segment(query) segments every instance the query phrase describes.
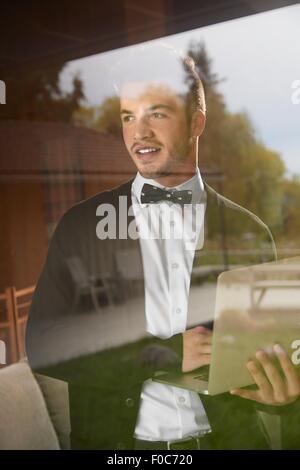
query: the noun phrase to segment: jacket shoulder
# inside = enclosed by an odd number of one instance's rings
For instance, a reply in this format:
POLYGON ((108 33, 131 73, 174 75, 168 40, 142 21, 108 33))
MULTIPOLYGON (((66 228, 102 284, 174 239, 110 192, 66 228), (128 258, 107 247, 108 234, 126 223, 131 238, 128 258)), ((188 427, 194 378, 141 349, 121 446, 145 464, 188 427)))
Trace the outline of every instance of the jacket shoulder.
POLYGON ((72 237, 79 234, 84 231, 90 226, 91 222, 95 220, 97 207, 102 204, 110 204, 116 208, 119 201, 119 196, 124 196, 131 197, 131 186, 133 180, 129 180, 123 184, 114 188, 96 194, 71 206, 62 216, 59 221, 54 232, 53 237, 56 239, 65 238, 66 235, 72 237))
POLYGON ((131 186, 133 180, 130 180, 119 186, 113 188, 96 194, 88 198, 78 202, 69 208, 63 215, 61 220, 66 220, 71 219, 75 216, 83 215, 84 214, 96 210, 99 204, 103 204, 105 203, 115 205, 118 201, 119 196, 131 196, 131 186))
POLYGON ((277 259, 277 252, 275 242, 271 231, 267 224, 264 223, 259 217, 249 210, 220 194, 212 188, 205 182, 204 184, 207 195, 206 197, 208 202, 213 202, 219 206, 223 206, 227 210, 237 214, 238 216, 251 221, 254 227, 262 232, 271 244, 273 252, 275 259, 277 259))

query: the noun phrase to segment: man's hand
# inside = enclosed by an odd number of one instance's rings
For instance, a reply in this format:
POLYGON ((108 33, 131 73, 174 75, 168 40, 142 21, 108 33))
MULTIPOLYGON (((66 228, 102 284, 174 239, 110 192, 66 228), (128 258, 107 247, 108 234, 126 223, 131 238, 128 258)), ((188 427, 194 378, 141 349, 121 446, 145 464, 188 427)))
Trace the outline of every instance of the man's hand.
POLYGON ((273 349, 279 361, 283 374, 281 376, 273 361, 267 353, 261 350, 257 351, 256 355, 257 363, 253 360, 248 361, 246 365, 258 388, 257 390, 250 390, 240 389, 230 390, 232 394, 264 404, 269 405, 285 405, 294 401, 300 396, 300 378, 294 366, 283 348, 279 345, 275 345, 273 349))
POLYGON ((183 353, 182 372, 188 372, 210 363, 211 357, 211 348, 212 332, 204 327, 198 326, 189 330, 188 330, 183 333, 183 353))

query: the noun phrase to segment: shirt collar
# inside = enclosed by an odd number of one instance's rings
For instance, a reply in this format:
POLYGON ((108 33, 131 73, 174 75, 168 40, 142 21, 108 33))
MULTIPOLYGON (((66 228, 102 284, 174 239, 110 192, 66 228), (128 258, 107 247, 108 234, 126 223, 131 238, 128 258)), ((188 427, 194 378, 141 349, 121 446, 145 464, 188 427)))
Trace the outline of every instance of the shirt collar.
POLYGON ((200 203, 201 201, 204 190, 204 185, 201 176, 199 168, 197 168, 195 175, 191 178, 177 186, 170 188, 162 185, 156 181, 152 179, 148 179, 144 177, 138 172, 132 184, 132 191, 138 200, 139 204, 141 204, 141 194, 142 188, 145 183, 164 189, 188 190, 192 190, 192 204, 200 203))

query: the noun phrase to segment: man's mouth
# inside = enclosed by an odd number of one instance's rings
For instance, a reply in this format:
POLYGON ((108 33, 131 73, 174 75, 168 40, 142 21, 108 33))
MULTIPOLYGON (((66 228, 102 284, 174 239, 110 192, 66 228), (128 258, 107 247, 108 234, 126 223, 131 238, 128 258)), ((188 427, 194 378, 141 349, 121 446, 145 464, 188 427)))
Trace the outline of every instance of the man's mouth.
POLYGON ((146 147, 138 147, 135 151, 136 154, 140 156, 149 155, 159 152, 161 149, 160 147, 146 146, 148 147, 144 146, 146 147))

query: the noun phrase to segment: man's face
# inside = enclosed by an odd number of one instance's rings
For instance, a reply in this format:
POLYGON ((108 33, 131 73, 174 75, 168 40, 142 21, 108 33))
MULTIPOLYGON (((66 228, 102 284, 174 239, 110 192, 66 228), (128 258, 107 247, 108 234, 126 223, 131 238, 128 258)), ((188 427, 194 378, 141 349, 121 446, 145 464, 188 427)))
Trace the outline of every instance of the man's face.
POLYGON ((154 179, 180 173, 187 163, 196 158, 192 154, 189 142, 190 133, 187 120, 185 104, 181 98, 165 86, 148 83, 130 83, 121 90, 121 114, 124 142, 129 153, 138 170, 144 177, 154 179))

